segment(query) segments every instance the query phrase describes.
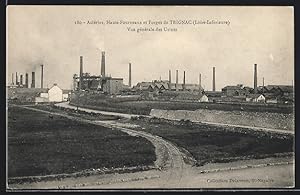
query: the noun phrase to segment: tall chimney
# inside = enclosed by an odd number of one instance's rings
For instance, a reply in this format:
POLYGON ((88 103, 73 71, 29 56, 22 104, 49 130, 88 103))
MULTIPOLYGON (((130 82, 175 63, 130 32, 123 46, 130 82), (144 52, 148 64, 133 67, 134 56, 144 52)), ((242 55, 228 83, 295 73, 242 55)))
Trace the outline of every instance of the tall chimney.
POLYGON ((25 87, 28 88, 28 73, 26 73, 25 76, 25 87))
POLYGON ((43 88, 43 63, 41 66, 41 88, 43 88))
POLYGON ((83 58, 84 57, 80 56, 80 69, 79 78, 80 76, 79 85, 79 89, 82 89, 83 75, 83 58))
POLYGON ((169 70, 169 84, 168 87, 169 85, 169 90, 171 90, 171 70, 169 70))
POLYGON ((215 91, 216 90, 215 87, 215 67, 213 67, 213 86, 212 90, 215 91))
POLYGON ((131 89, 131 63, 129 63, 129 83, 128 84, 131 89))
POLYGON ((21 73, 20 78, 20 85, 23 85, 23 75, 21 73))
POLYGON ((199 90, 200 92, 202 87, 201 86, 201 72, 199 75, 199 90))
POLYGON ((178 91, 178 70, 176 70, 176 83, 175 88, 176 86, 176 91, 178 91))
POLYGON ((182 86, 183 90, 185 90, 185 71, 182 73, 184 73, 183 76, 183 86, 182 84, 183 88, 182 86))
POLYGON ((31 88, 35 88, 35 72, 32 72, 32 77, 31 88))
POLYGON ((105 53, 103 50, 102 54, 101 65, 101 76, 104 77, 105 77, 105 53))
POLYGON ((12 85, 14 85, 14 73, 12 73, 12 85))
POLYGON ((257 64, 254 64, 254 91, 256 94, 257 90, 257 64))
POLYGON ((264 86, 264 76, 263 78, 263 88, 264 86))
POLYGON ((18 85, 18 76, 16 71, 16 85, 18 85))

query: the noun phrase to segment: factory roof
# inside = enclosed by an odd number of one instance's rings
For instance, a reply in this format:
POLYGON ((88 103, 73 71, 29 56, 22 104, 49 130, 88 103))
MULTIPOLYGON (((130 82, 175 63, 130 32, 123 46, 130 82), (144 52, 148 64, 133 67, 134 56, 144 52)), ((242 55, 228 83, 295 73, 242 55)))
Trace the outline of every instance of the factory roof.
POLYGON ((220 91, 204 91, 205 94, 209 97, 221 97, 223 93, 220 91))
POLYGON ((238 90, 242 89, 242 86, 238 85, 234 86, 226 86, 223 88, 221 89, 224 90, 238 90))
POLYGON ((71 92, 72 90, 67 89, 63 89, 63 93, 66 94, 71 92))
POLYGON ((268 85, 271 87, 276 88, 282 91, 282 92, 286 92, 293 93, 294 91, 293 86, 289 85, 268 85))
POLYGON ((123 78, 109 77, 105 78, 108 80, 123 80, 123 78))

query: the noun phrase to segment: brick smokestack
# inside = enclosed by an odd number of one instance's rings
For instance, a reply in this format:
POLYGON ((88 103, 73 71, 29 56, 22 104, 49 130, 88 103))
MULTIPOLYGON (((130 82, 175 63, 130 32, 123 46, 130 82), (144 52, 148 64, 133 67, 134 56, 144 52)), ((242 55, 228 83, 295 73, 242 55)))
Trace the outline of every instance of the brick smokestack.
POLYGON ((16 71, 16 85, 20 84, 18 82, 18 76, 16 71))
POLYGON ((101 76, 104 77, 105 77, 105 52, 102 52, 101 65, 101 76))
POLYGON ((131 78, 132 80, 131 75, 131 63, 129 63, 129 83, 128 84, 131 89, 131 83, 132 85, 131 81, 132 83, 131 78))
POLYGON ((35 88, 35 72, 32 72, 32 77, 31 88, 35 88))
POLYGON ((28 88, 28 73, 26 73, 25 76, 25 87, 28 88))
POLYGON ((168 87, 169 85, 169 90, 171 90, 171 70, 169 70, 169 84, 168 87))
POLYGON ((176 70, 176 83, 175 88, 176 86, 176 91, 178 91, 178 70, 176 70))
POLYGON ((80 56, 80 69, 79 78, 80 76, 79 85, 79 89, 82 89, 83 75, 83 56, 80 56))
POLYGON ((264 76, 263 78, 263 88, 264 86, 264 76))
POLYGON ((41 88, 43 88, 43 63, 41 66, 41 88))
POLYGON ((20 78, 20 85, 23 85, 23 75, 21 73, 20 78))
POLYGON ((14 85, 14 73, 12 73, 12 85, 14 85))
POLYGON ((216 90, 215 85, 215 67, 213 67, 213 84, 212 91, 215 91, 216 90))
POLYGON ((256 94, 257 91, 257 64, 254 64, 254 90, 256 94))
POLYGON ((202 87, 201 86, 201 72, 199 75, 199 90, 200 92, 202 87))
POLYGON ((183 90, 185 90, 185 71, 182 73, 184 73, 183 76, 183 86, 182 84, 183 88, 182 86, 183 90))

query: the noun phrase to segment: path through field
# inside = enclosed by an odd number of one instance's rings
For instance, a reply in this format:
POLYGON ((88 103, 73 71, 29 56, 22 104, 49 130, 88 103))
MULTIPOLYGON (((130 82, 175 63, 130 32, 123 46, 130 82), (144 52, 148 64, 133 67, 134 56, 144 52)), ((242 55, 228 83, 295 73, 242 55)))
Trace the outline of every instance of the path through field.
MULTIPOLYGON (((67 178, 51 181, 43 181, 31 183, 17 184, 9 186, 14 189, 22 188, 23 189, 54 189, 83 188, 103 189, 124 188, 136 189, 151 188, 195 188, 236 187, 276 187, 293 186, 293 173, 294 167, 292 158, 272 158, 260 160, 252 160, 230 163, 215 164, 202 167, 194 167, 186 163, 183 159, 188 157, 180 151, 175 145, 155 135, 141 131, 133 130, 118 123, 109 121, 92 121, 59 113, 50 112, 30 107, 23 106, 23 108, 61 116, 80 121, 108 127, 113 130, 117 129, 127 133, 133 136, 140 136, 145 138, 152 142, 155 147, 156 157, 155 165, 158 169, 132 173, 92 175, 87 177, 67 178)), ((85 110, 86 111, 98 112, 93 110, 85 110)))

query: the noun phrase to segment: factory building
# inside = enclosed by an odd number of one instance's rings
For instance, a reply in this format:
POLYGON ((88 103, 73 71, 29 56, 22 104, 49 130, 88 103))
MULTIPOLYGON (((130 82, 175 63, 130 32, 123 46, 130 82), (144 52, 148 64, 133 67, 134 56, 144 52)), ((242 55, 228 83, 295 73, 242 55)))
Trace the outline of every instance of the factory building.
POLYGON ((203 91, 203 89, 201 85, 201 75, 199 78, 199 84, 187 84, 185 81, 186 76, 185 74, 185 70, 183 73, 183 82, 180 84, 178 81, 178 70, 176 70, 176 83, 172 83, 171 78, 171 70, 169 70, 169 80, 154 80, 151 82, 141 82, 137 83, 137 85, 133 87, 135 90, 142 91, 148 91, 152 92, 155 91, 159 91, 161 92, 166 90, 171 91, 203 91))
POLYGON ((235 86, 224 86, 226 87, 222 88, 222 92, 224 96, 244 96, 249 94, 253 92, 253 89, 249 87, 244 87, 243 84, 239 84, 235 86))
MULTIPOLYGON (((32 72, 32 81, 30 87, 29 85, 29 81, 28 83, 29 77, 28 73, 25 73, 25 75, 20 74, 18 77, 18 72, 16 72, 15 75, 15 83, 14 80, 14 73, 12 73, 12 79, 11 83, 6 87, 11 88, 35 88, 35 72, 32 72)), ((43 79, 43 76, 40 77, 43 79)))
MULTIPOLYGON (((75 74, 74 73, 73 80, 73 89, 76 90, 97 90, 105 92, 103 93, 114 94, 118 94, 122 91, 124 86, 123 82, 123 78, 114 78, 110 76, 107 76, 105 72, 105 52, 102 52, 101 61, 101 72, 99 76, 94 75, 90 75, 90 73, 84 73, 83 70, 83 58, 84 57, 80 56, 80 71, 79 75, 75 74)), ((131 80, 131 63, 130 65, 129 74, 131 80)))
POLYGON ((104 80, 102 80, 103 84, 102 87, 103 85, 103 91, 109 94, 117 94, 121 92, 123 88, 123 78, 114 78, 108 77, 104 80))

